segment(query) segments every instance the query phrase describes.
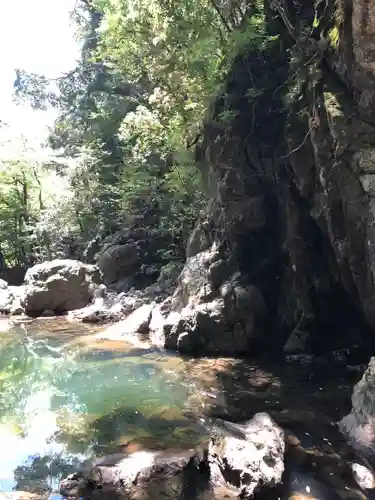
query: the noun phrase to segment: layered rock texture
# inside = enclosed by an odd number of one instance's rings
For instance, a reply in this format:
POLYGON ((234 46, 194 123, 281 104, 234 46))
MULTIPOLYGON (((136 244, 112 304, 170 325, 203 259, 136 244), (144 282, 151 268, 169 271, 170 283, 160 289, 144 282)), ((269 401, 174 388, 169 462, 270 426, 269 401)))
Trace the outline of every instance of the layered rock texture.
POLYGON ((148 286, 156 281, 162 268, 169 263, 166 257, 167 251, 177 253, 176 246, 172 236, 154 228, 144 228, 145 220, 139 220, 135 225, 118 231, 101 240, 100 238, 94 239, 86 249, 84 257, 89 262, 95 262, 102 273, 104 284, 110 287, 115 292, 127 292, 134 287, 138 289, 148 286))
MULTIPOLYGON (((218 315, 238 331, 243 343, 254 337, 263 339, 267 345, 293 352, 309 350, 316 352, 352 346, 366 347, 372 341, 375 318, 375 73, 375 1, 356 0, 352 3, 341 0, 312 1, 279 0, 265 2, 264 43, 247 47, 235 60, 222 95, 217 99, 212 116, 207 120, 196 156, 205 170, 211 199, 206 216, 197 226, 188 250, 188 267, 202 250, 213 249, 221 255, 205 265, 203 275, 207 285, 201 284, 193 323, 200 325, 210 315, 209 328, 221 335, 223 321, 215 322, 218 315), (226 294, 221 288, 234 274, 248 296, 246 319, 236 310, 231 318, 232 304, 225 306, 226 294)), ((175 334, 178 342, 187 344, 190 316, 175 334)), ((179 300, 186 308, 190 289, 181 282, 179 300)))
MULTIPOLYGON (((27 312, 49 308, 55 311, 75 309, 94 301, 89 308, 74 314, 83 320, 98 321, 121 319, 144 303, 159 302, 150 315, 148 310, 141 327, 150 331, 153 341, 165 347, 188 353, 248 353, 257 348, 292 354, 304 352, 325 353, 350 348, 351 353, 374 347, 375 299, 375 0, 307 0, 266 0, 254 3, 248 14, 257 21, 257 36, 250 36, 255 24, 244 25, 243 43, 232 65, 225 84, 205 122, 197 147, 197 160, 206 176, 209 202, 189 240, 185 265, 177 280, 177 287, 171 297, 178 273, 163 272, 165 249, 175 245, 169 236, 134 227, 119 232, 87 250, 86 259, 97 263, 107 287, 105 307, 84 285, 78 299, 64 292, 63 304, 48 301, 40 305, 40 297, 50 294, 56 280, 52 278, 37 291, 38 303, 33 305, 34 291, 21 304, 27 312), (145 286, 147 294, 140 299, 137 292, 145 286), (128 297, 116 297, 119 291, 128 297)), ((12 290, 2 287, 2 311, 12 310, 12 290)))
MULTIPOLYGON (((303 352, 324 353, 350 348, 350 352, 366 352, 374 343, 375 309, 375 78, 374 69, 375 1, 314 0, 268 0, 254 3, 250 13, 261 28, 261 38, 248 36, 255 26, 245 24, 243 38, 254 40, 244 44, 234 60, 225 84, 205 122, 197 149, 197 160, 206 176, 209 202, 188 242, 185 266, 178 279, 175 293, 152 312, 149 327, 153 341, 165 347, 188 353, 249 353, 257 349, 295 354, 303 352)), ((127 234, 120 249, 115 241, 100 255, 98 263, 109 284, 117 277, 113 257, 121 254, 122 267, 140 267, 141 246, 127 234)))

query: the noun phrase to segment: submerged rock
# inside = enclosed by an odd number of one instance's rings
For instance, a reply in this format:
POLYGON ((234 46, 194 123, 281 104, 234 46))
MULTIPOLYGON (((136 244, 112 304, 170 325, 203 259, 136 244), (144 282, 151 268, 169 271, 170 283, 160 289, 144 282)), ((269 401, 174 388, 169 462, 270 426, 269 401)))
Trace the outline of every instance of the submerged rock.
MULTIPOLYGON (((305 474, 293 470, 287 472, 285 480, 286 497, 290 500, 318 500, 322 499, 327 500, 342 500, 341 495, 332 487, 328 486, 314 478, 311 474, 305 474)), ((354 500, 355 496, 352 497, 354 500)))
POLYGON ((25 278, 25 285, 24 294, 21 301, 22 306, 27 314, 34 316, 38 316, 42 314, 44 310, 50 310, 59 313, 68 311, 86 306, 93 298, 95 290, 100 283, 100 274, 99 270, 96 266, 85 264, 79 261, 71 260, 54 260, 35 265, 27 271, 25 278))

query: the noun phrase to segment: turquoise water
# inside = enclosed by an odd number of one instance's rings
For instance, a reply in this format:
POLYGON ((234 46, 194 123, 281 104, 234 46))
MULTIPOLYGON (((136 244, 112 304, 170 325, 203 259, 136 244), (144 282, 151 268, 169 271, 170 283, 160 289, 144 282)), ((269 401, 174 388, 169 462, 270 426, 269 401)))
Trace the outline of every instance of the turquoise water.
MULTIPOLYGON (((87 460, 117 452, 129 452, 144 448, 151 449, 191 447, 208 436, 199 419, 202 414, 237 421, 245 420, 258 411, 267 411, 277 423, 292 433, 302 446, 296 446, 297 467, 301 467, 300 459, 342 455, 346 448, 334 424, 349 411, 352 386, 358 375, 349 376, 346 369, 337 369, 329 364, 290 364, 264 360, 208 359, 184 359, 152 348, 141 342, 136 345, 123 341, 102 340, 96 335, 97 329, 69 323, 62 318, 38 319, 25 324, 11 325, 7 319, 0 319, 0 481, 0 492, 28 491, 50 495, 50 500, 62 500, 57 493, 60 480, 87 460)), ((319 468, 314 465, 308 472, 314 478, 319 468)), ((333 469, 328 478, 337 476, 340 472, 333 469)), ((322 461, 322 474, 327 467, 322 461)), ((344 481, 341 489, 348 488, 344 481)))
POLYGON ((0 332, 0 440, 2 447, 0 454, 0 492, 7 492, 13 489, 40 492, 57 490, 59 480, 86 459, 118 450, 130 443, 145 443, 149 446, 161 447, 174 446, 190 446, 202 436, 202 430, 184 416, 184 405, 192 390, 181 371, 175 369, 179 360, 156 350, 131 347, 125 343, 93 340, 91 331, 82 326, 72 325, 61 320, 52 319, 12 326, 8 331, 0 332))

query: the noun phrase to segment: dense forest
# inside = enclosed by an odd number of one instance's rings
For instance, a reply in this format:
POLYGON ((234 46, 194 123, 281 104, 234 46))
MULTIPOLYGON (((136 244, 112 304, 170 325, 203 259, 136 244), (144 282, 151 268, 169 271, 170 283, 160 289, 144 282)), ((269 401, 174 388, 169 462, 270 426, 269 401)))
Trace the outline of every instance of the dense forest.
MULTIPOLYGON (((196 168, 194 151, 213 96, 220 92, 221 82, 241 48, 256 43, 259 48, 271 39, 264 34, 264 14, 261 2, 205 0, 190 2, 186 0, 78 0, 72 17, 81 46, 81 58, 76 68, 52 82, 42 75, 27 72, 21 68, 16 71, 14 86, 14 101, 38 109, 57 108, 59 115, 50 131, 47 142, 39 148, 32 147, 24 137, 16 137, 4 122, 0 128, 1 161, 0 200, 0 224, 1 248, 8 266, 27 264, 57 257, 81 257, 88 243, 99 236, 103 237, 128 224, 139 224, 145 227, 154 227, 173 236, 178 247, 182 248, 204 202, 205 184, 204 173, 196 168)), ((220 127, 231 119, 230 111, 220 114, 220 127)))

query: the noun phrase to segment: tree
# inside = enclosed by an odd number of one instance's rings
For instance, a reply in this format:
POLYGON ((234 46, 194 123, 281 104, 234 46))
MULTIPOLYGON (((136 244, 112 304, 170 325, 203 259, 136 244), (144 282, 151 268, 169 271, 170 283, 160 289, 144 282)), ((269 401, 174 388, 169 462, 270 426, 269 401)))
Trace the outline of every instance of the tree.
MULTIPOLYGON (((17 71, 14 96, 17 101, 28 101, 35 107, 55 106, 60 114, 50 133, 49 144, 63 159, 56 171, 69 185, 73 196, 69 197, 71 225, 67 225, 84 243, 99 234, 108 234, 127 224, 141 220, 173 234, 183 247, 204 199, 203 181, 193 159, 193 149, 212 98, 220 88, 222 79, 236 54, 250 43, 262 43, 265 37, 263 28, 264 12, 260 1, 233 0, 226 2, 211 0, 172 0, 80 0, 73 14, 77 24, 77 35, 82 41, 82 58, 74 70, 51 83, 43 76, 17 71), (149 219, 146 214, 151 211, 155 217, 149 219)), ((45 234, 52 231, 47 226, 53 226, 53 217, 46 217, 46 210, 41 208, 45 234)))

